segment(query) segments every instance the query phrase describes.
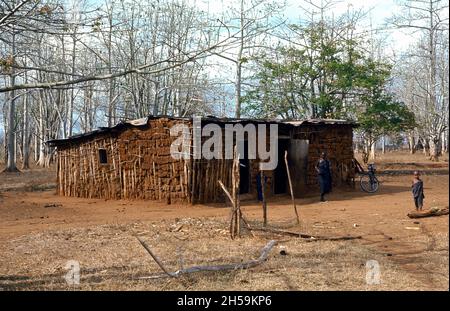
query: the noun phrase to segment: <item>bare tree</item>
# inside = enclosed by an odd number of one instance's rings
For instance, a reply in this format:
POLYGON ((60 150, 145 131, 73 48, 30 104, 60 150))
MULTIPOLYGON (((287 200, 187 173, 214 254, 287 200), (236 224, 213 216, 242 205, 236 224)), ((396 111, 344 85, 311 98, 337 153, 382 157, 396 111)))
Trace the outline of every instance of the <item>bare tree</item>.
POLYGON ((404 99, 414 109, 418 123, 418 130, 421 134, 425 150, 429 144, 429 155, 432 160, 438 160, 441 151, 442 139, 443 134, 448 130, 448 80, 443 76, 448 75, 448 67, 442 57, 449 56, 445 49, 446 44, 448 50, 448 17, 445 13, 448 9, 448 1, 434 0, 409 0, 401 3, 402 10, 401 14, 395 15, 390 22, 398 28, 407 29, 420 35, 420 40, 416 46, 412 47, 410 53, 406 56, 410 70, 403 72, 401 76, 411 95, 404 99))

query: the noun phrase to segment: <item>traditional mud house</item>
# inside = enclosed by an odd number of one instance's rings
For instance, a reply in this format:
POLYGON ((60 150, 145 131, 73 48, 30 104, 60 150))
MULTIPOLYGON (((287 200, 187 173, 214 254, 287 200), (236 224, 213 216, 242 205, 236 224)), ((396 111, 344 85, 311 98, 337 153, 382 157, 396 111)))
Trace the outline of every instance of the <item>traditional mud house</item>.
MULTIPOLYGON (((186 125, 191 135, 195 129, 195 121, 191 118, 180 118, 160 116, 152 116, 142 119, 123 122, 113 127, 100 129, 68 138, 49 141, 49 145, 57 147, 57 191, 59 195, 90 198, 163 200, 169 202, 178 201, 190 203, 203 203, 224 201, 225 197, 219 185, 218 179, 230 188, 232 159, 175 159, 171 154, 171 145, 180 136, 171 136, 170 129, 177 124, 186 125)), ((256 125, 265 124, 269 133, 269 124, 276 124, 278 128, 278 144, 277 148, 278 164, 274 170, 264 172, 266 181, 266 196, 285 193, 289 191, 284 155, 287 149, 289 166, 296 196, 300 197, 310 192, 317 191, 317 179, 314 167, 321 151, 326 151, 332 164, 333 182, 337 184, 350 181, 353 177, 352 163, 353 155, 352 141, 354 124, 343 120, 314 120, 292 121, 242 119, 233 119, 208 117, 201 119, 200 128, 204 128, 206 124, 215 124, 224 129, 227 124, 256 125)), ((243 144, 245 151, 240 158, 240 194, 248 193, 256 199, 258 191, 259 158, 251 159, 248 155, 249 141, 245 135, 243 144)), ((181 137, 192 150, 192 136, 181 137)), ((203 142, 209 137, 203 137, 203 142)))

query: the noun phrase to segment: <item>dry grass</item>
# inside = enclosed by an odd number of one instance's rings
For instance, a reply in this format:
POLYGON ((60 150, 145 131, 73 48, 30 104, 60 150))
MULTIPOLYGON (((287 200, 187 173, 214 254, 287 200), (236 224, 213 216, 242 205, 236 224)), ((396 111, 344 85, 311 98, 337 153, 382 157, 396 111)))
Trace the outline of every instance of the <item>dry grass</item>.
MULTIPOLYGON (((50 187, 56 178, 53 169, 38 169, 19 174, 0 174, 0 200, 2 228, 0 243, 0 290, 233 290, 449 290, 448 216, 422 219, 417 225, 405 216, 412 206, 409 175, 382 176, 382 190, 375 196, 368 196, 357 191, 343 191, 332 194, 330 204, 316 205, 314 197, 301 200, 302 225, 291 229, 313 234, 327 235, 362 234, 364 240, 342 241, 321 241, 309 242, 303 239, 282 237, 259 232, 253 238, 248 234, 238 240, 231 240, 228 233, 227 210, 218 209, 183 208, 175 213, 169 207, 156 204, 151 207, 145 202, 112 201, 60 198, 48 193, 28 193, 50 187), (256 258, 267 241, 274 238, 281 241, 271 252, 267 261, 254 269, 185 275, 180 278, 140 279, 141 277, 161 274, 160 269, 133 235, 139 235, 147 242, 170 270, 178 270, 180 266, 209 265, 240 262, 256 258), (81 285, 74 287, 66 284, 64 276, 67 272, 65 266, 68 260, 79 261, 81 269, 81 285), (378 260, 381 270, 381 285, 366 285, 366 260, 378 260), (63 207, 46 209, 41 206, 56 202, 63 202, 63 207), (287 250, 286 257, 279 253, 281 246, 287 250), (418 226, 418 230, 404 229, 410 226, 418 226), (387 235, 394 236, 391 240, 386 239, 387 235), (358 222, 359 228, 352 227, 358 222)), ((412 156, 406 152, 396 152, 378 156, 377 167, 387 169, 415 169, 424 163, 427 169, 448 168, 448 156, 437 163, 431 162, 420 153, 412 156)), ((448 205, 448 176, 425 175, 426 206, 448 205)), ((290 198, 285 201, 270 202, 270 222, 288 229, 292 224, 290 198)), ((252 206, 245 206, 247 215, 255 226, 260 219, 259 204, 256 211, 252 206)))
MULTIPOLYGON (((423 154, 423 152, 419 151, 414 154, 410 154, 409 151, 396 151, 394 152, 386 152, 384 155, 380 152, 377 153, 374 163, 379 164, 393 163, 397 164, 412 163, 436 164, 448 164, 449 156, 447 152, 440 157, 438 162, 431 161, 428 157, 423 154)), ((355 158, 362 163, 361 154, 355 154, 355 158)))
MULTIPOLYGON (((147 241, 169 269, 176 271, 180 266, 180 261, 185 266, 238 262, 258 257, 260 249, 274 236, 260 235, 254 238, 247 235, 237 241, 230 240, 226 228, 227 224, 218 219, 196 219, 186 218, 173 222, 114 224, 25 235, 1 244, 2 254, 0 261, 0 287, 9 290, 69 290, 75 288, 66 284, 63 278, 66 272, 64 268, 68 260, 79 260, 81 268, 81 284, 75 289, 90 290, 390 290, 420 290, 424 285, 418 280, 400 270, 387 258, 372 251, 356 241, 331 242, 327 241, 310 242, 294 238, 286 240, 273 249, 267 262, 253 269, 227 272, 199 273, 184 276, 179 279, 139 279, 139 277, 160 274, 160 269, 132 235, 137 234, 147 241), (366 260, 379 260, 383 282, 379 285, 366 285, 366 260), (279 253, 280 247, 287 249, 286 257, 279 253), (177 232, 172 231, 182 223, 182 228, 177 232)), ((447 250, 447 256, 439 257, 434 264, 441 264, 449 258, 447 250)), ((447 235, 436 247, 437 252, 448 239, 447 235)))
POLYGON ((48 169, 36 168, 32 170, 23 171, 22 173, 14 173, 0 172, 0 191, 43 191, 53 189, 55 189, 56 185, 55 180, 56 180, 54 168, 48 169))

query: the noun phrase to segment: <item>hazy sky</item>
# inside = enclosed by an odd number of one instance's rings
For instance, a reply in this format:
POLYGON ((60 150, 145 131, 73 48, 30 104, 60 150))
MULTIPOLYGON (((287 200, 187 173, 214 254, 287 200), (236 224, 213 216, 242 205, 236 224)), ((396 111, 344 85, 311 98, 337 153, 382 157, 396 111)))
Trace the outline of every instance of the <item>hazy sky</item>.
MULTIPOLYGON (((341 0, 335 4, 328 14, 338 16, 344 13, 349 9, 368 11, 368 16, 365 27, 359 30, 362 31, 369 29, 371 19, 373 29, 386 28, 386 19, 399 12, 400 8, 397 4, 398 0, 341 0)), ((395 29, 381 31, 383 36, 385 36, 388 43, 393 43, 398 52, 407 48, 414 40, 415 36, 403 30, 395 29)), ((232 0, 187 0, 204 10, 219 14, 225 11, 232 0)), ((287 0, 287 5, 283 15, 290 21, 295 22, 303 19, 301 5, 305 7, 305 2, 301 0, 287 0)), ((317 4, 321 4, 321 0, 316 0, 317 4)))

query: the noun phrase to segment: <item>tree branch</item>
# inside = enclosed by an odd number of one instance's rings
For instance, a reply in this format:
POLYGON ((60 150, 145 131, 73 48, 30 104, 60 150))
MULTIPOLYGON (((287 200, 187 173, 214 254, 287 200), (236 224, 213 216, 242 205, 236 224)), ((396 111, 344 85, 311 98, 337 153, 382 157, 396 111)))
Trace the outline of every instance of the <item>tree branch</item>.
MULTIPOLYGON (((191 273, 207 271, 218 271, 231 270, 248 269, 256 266, 261 264, 267 260, 269 254, 272 249, 277 243, 275 240, 272 240, 267 243, 261 251, 261 253, 258 259, 250 260, 246 262, 237 263, 233 264, 227 264, 211 266, 203 265, 205 266, 195 266, 184 269, 181 269, 174 272, 171 272, 167 270, 159 259, 152 251, 148 245, 141 239, 138 236, 137 238, 141 244, 164 272, 166 276, 177 278, 181 275, 191 273)), ((145 278, 156 278, 165 277, 163 276, 158 276, 142 277, 145 278)))
POLYGON ((13 16, 20 8, 28 2, 30 1, 28 0, 24 0, 15 7, 8 13, 0 19, 0 26, 6 23, 6 20, 13 16))
POLYGON ((0 93, 2 93, 20 89, 28 89, 35 88, 44 89, 57 88, 63 86, 71 85, 89 81, 110 79, 119 77, 134 73, 140 74, 145 69, 164 63, 171 63, 175 62, 175 64, 150 71, 144 72, 147 74, 155 74, 182 66, 182 65, 192 61, 204 54, 213 50, 219 47, 231 38, 235 37, 237 32, 230 37, 228 37, 211 46, 196 52, 191 52, 191 56, 188 56, 185 60, 176 62, 173 60, 176 56, 157 62, 149 64, 145 64, 141 66, 115 73, 100 75, 89 76, 71 80, 67 80, 30 84, 17 84, 17 85, 0 88, 0 93))

